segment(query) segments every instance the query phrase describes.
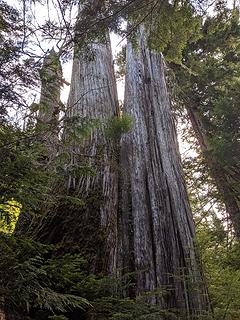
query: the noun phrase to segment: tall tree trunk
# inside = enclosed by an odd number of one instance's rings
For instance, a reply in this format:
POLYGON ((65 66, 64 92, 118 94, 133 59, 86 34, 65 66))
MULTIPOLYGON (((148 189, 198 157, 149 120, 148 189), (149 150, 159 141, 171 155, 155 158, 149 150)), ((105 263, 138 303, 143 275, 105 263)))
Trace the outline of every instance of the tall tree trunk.
MULTIPOLYGON (((122 214, 119 220, 122 236, 120 242, 120 258, 119 267, 126 272, 136 272, 136 295, 159 288, 168 292, 159 300, 164 308, 175 308, 186 313, 186 319, 191 319, 192 315, 208 310, 208 303, 205 289, 194 245, 195 233, 193 220, 184 181, 177 140, 165 78, 165 67, 162 55, 151 51, 147 47, 143 27, 141 27, 137 36, 137 48, 129 40, 127 48, 125 100, 124 110, 134 118, 135 122, 133 131, 122 139, 121 152, 122 189, 122 214)), ((154 297, 153 302, 159 299, 154 297)))
MULTIPOLYGON (((86 45, 82 37, 79 42, 77 29, 76 32, 76 41, 68 106, 64 142, 66 142, 71 156, 71 172, 63 199, 56 208, 51 207, 44 211, 40 222, 33 223, 30 232, 36 239, 50 243, 62 243, 66 250, 74 250, 78 244, 82 252, 87 256, 89 264, 88 268, 89 272, 100 272, 113 273, 116 269, 117 214, 118 204, 118 171, 114 144, 106 138, 105 129, 105 123, 110 119, 118 114, 118 99, 109 34, 107 33, 99 35, 100 41, 98 38, 86 45), (77 129, 88 127, 88 123, 98 122, 97 126, 91 129, 91 134, 80 142, 77 129), (72 133, 78 140, 72 139, 72 133)), ((96 4, 96 1, 82 1, 80 7, 80 18, 86 19, 85 14, 91 15, 92 4, 96 4)), ((49 116, 41 110, 41 118, 45 120, 49 116)), ((47 93, 47 102, 49 97, 47 93)))
POLYGON ((210 170, 211 175, 221 196, 226 208, 226 212, 228 213, 232 223, 233 228, 235 232, 237 238, 240 239, 240 198, 239 181, 240 171, 239 167, 227 168, 227 166, 223 166, 213 153, 211 147, 209 143, 209 139, 207 134, 207 130, 205 130, 204 123, 200 114, 197 107, 189 105, 186 107, 192 126, 206 162, 210 170))
MULTIPOLYGON (((41 87, 40 101, 37 107, 38 107, 37 123, 35 129, 37 142, 41 143, 42 147, 41 153, 41 157, 38 162, 47 169, 53 170, 53 161, 57 154, 59 147, 59 115, 62 105, 60 97, 62 78, 62 69, 59 55, 52 49, 44 58, 42 67, 40 71, 41 87)), ((23 211, 20 215, 15 230, 15 234, 26 234, 26 231, 33 232, 29 230, 30 223, 32 226, 32 230, 42 223, 39 220, 39 216, 34 217, 23 211)), ((39 211, 42 213, 42 206, 39 211)), ((35 104, 31 107, 36 108, 35 104)), ((44 204, 44 208, 48 205, 44 204)), ((41 219, 45 219, 43 216, 41 219)))
MULTIPOLYGON (((75 53, 68 106, 68 118, 79 116, 79 121, 101 121, 97 128, 91 130, 91 136, 84 140, 81 146, 77 144, 71 146, 72 150, 72 162, 73 166, 77 167, 84 163, 97 172, 93 175, 86 174, 77 178, 74 175, 69 178, 69 188, 74 194, 83 199, 86 203, 85 209, 79 211, 81 222, 81 226, 77 225, 76 220, 72 222, 72 234, 74 233, 81 245, 88 252, 90 247, 91 252, 90 257, 92 263, 90 270, 95 271, 99 270, 112 273, 116 268, 116 253, 117 221, 118 195, 118 179, 116 157, 113 143, 107 139, 104 130, 105 122, 118 114, 118 101, 115 77, 109 35, 104 34, 101 40, 97 40, 83 48, 75 48, 75 53)), ((84 12, 85 7, 81 5, 81 9, 84 12)))
POLYGON ((44 59, 42 68, 40 72, 41 84, 41 92, 40 99, 37 125, 36 129, 39 133, 39 137, 43 144, 46 149, 47 153, 48 161, 51 161, 56 155, 59 142, 58 135, 59 134, 58 129, 59 114, 61 109, 62 104, 60 99, 60 95, 62 80, 62 71, 61 64, 59 59, 59 55, 52 49, 49 53, 44 59))

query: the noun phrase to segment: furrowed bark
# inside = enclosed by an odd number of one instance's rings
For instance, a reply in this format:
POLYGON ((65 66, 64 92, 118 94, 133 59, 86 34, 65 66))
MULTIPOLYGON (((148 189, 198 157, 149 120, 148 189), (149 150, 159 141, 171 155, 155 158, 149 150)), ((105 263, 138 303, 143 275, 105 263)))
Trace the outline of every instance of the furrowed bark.
POLYGON ((124 111, 132 116, 135 121, 134 130, 122 139, 121 151, 122 191, 122 214, 119 220, 122 236, 120 241, 119 266, 124 272, 136 272, 136 294, 158 289, 166 291, 162 298, 152 297, 151 302, 160 302, 163 307, 169 309, 175 308, 183 311, 186 315, 186 319, 192 319, 192 316, 208 310, 208 305, 205 288, 194 246, 195 233, 194 225, 185 185, 169 98, 165 78, 165 65, 162 55, 150 51, 147 47, 143 27, 141 27, 137 36, 137 48, 129 41, 127 47, 125 100, 124 111))
MULTIPOLYGON (((89 264, 88 268, 89 272, 100 272, 113 273, 116 268, 116 254, 118 191, 116 149, 113 143, 105 135, 105 125, 107 121, 118 114, 118 100, 109 35, 106 33, 88 44, 78 39, 76 31, 76 41, 69 98, 68 103, 66 127, 63 141, 71 156, 70 166, 73 170, 69 177, 63 198, 56 207, 47 208, 38 223, 33 223, 30 232, 34 238, 47 243, 62 243, 65 251, 74 251, 77 245, 85 255, 89 264), (78 135, 75 127, 87 127, 94 122, 98 122, 95 128, 92 128, 89 136, 77 142, 70 138, 70 131, 75 131, 73 135, 78 135), (75 119, 72 124, 71 128, 71 119, 75 119), (96 173, 89 173, 89 169, 96 173)), ((80 17, 91 9, 91 0, 80 4, 80 17)), ((43 120, 48 116, 42 111, 43 120)))
POLYGON ((39 138, 42 142, 47 151, 48 161, 50 161, 55 157, 57 152, 57 148, 59 144, 58 133, 58 127, 59 115, 61 108, 62 104, 60 99, 60 95, 62 80, 62 70, 61 65, 58 54, 52 49, 49 53, 44 59, 42 68, 40 72, 41 84, 41 92, 40 99, 38 116, 37 120, 38 120, 36 129, 39 133, 39 138))
MULTIPOLYGON (((68 104, 68 117, 79 116, 79 122, 83 119, 91 122, 95 120, 99 122, 98 128, 92 129, 90 137, 84 140, 82 146, 78 145, 72 146, 72 165, 79 165, 84 163, 97 172, 93 175, 86 174, 76 178, 74 175, 69 178, 69 188, 76 195, 86 201, 86 209, 80 210, 81 226, 76 233, 77 238, 79 233, 83 232, 81 243, 87 250, 90 245, 92 252, 90 255, 92 260, 92 264, 91 268, 93 271, 100 270, 112 273, 116 268, 117 206, 118 208, 118 191, 117 164, 116 160, 115 147, 111 141, 106 137, 104 126, 105 122, 118 114, 118 102, 117 93, 109 35, 105 34, 101 40, 97 40, 83 49, 79 48, 75 48, 75 54, 69 99, 68 104)), ((81 6, 82 11, 85 6, 81 6)))

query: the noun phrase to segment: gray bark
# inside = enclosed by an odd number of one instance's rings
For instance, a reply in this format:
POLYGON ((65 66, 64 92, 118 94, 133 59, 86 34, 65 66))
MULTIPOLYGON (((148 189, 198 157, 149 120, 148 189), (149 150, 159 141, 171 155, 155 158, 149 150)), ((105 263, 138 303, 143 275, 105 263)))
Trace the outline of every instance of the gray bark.
MULTIPOLYGON (((34 234, 34 238, 49 243, 64 243, 64 250, 69 252, 79 245, 81 252, 85 254, 89 264, 88 268, 89 272, 100 272, 113 273, 116 268, 117 217, 118 201, 118 172, 116 157, 116 149, 113 143, 106 138, 104 123, 118 114, 118 100, 109 35, 101 36, 101 41, 97 39, 88 45, 75 46, 72 77, 66 118, 79 121, 79 125, 96 120, 102 124, 91 130, 90 136, 84 139, 72 139, 70 132, 77 130, 75 125, 70 120, 65 130, 63 141, 71 156, 71 162, 69 167, 73 169, 67 184, 66 196, 83 200, 83 206, 77 203, 67 202, 66 197, 53 208, 50 203, 50 209, 46 206, 39 222, 31 224, 30 234, 34 234), (84 172, 79 175, 79 171, 85 167, 95 170, 95 175, 84 172)), ((40 110, 39 115, 43 122, 50 120, 45 112, 40 110)), ((85 5, 80 5, 80 15, 86 11, 85 5)), ((47 94, 41 94, 48 102, 51 97, 47 94)), ((76 43, 82 42, 76 38, 76 43)))
POLYGON ((122 214, 119 219, 119 224, 121 235, 119 247, 119 268, 126 272, 136 272, 136 295, 159 288, 168 292, 160 299, 153 297, 152 302, 160 301, 164 308, 176 308, 185 312, 187 320, 193 315, 208 309, 208 303, 205 295, 206 293, 194 245, 195 233, 193 220, 184 181, 177 140, 165 78, 165 65, 162 55, 151 51, 147 48, 143 26, 137 36, 137 49, 129 40, 127 48, 125 100, 124 110, 134 118, 135 122, 133 131, 122 139, 121 150, 122 192, 122 214))
POLYGON ((61 108, 62 104, 60 99, 60 95, 62 80, 62 70, 61 65, 58 54, 52 49, 49 53, 44 59, 42 68, 40 72, 41 84, 41 91, 39 107, 37 126, 36 130, 38 130, 40 138, 43 144, 46 149, 49 160, 53 159, 57 152, 57 148, 59 143, 58 134, 58 127, 59 115, 61 108))
MULTIPOLYGON (((85 162, 89 166, 97 170, 94 176, 85 175, 79 178, 74 177, 70 177, 69 186, 75 193, 86 201, 86 209, 81 213, 81 218, 84 223, 85 233, 87 233, 85 240, 90 236, 96 240, 100 237, 102 241, 102 245, 92 262, 94 271, 101 259, 102 267, 105 271, 112 273, 116 267, 116 252, 118 189, 117 169, 113 142, 107 140, 104 130, 104 125, 100 125, 100 127, 92 130, 90 137, 84 141, 82 146, 76 145, 72 147, 72 162, 74 166, 85 162), (95 230, 90 230, 92 224, 95 224, 95 230)), ((71 83, 71 87, 68 104, 68 116, 78 116, 86 120, 96 120, 104 122, 112 117, 117 115, 118 111, 118 101, 111 49, 108 34, 105 39, 101 44, 98 40, 95 44, 90 44, 83 50, 76 50, 73 66, 73 70, 71 83)), ((89 246, 100 246, 97 243, 90 240, 89 246)))

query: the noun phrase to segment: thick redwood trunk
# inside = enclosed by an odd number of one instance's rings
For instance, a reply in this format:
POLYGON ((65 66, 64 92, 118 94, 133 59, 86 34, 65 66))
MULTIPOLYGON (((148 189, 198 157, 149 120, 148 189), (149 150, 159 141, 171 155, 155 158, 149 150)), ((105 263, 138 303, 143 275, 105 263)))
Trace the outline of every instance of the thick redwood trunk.
POLYGON ((73 63, 71 85, 68 103, 68 107, 64 141, 71 157, 70 170, 72 169, 67 182, 66 196, 56 208, 50 208, 33 232, 35 238, 51 243, 62 243, 66 250, 75 250, 77 245, 87 258, 89 272, 104 272, 111 273, 116 270, 117 211, 118 205, 118 187, 116 155, 114 145, 106 138, 104 124, 107 120, 118 114, 118 101, 109 36, 107 35, 102 43, 89 44, 86 48, 75 48, 75 55, 73 63), (74 135, 78 135, 77 127, 86 126, 94 121, 101 122, 96 128, 91 129, 91 134, 86 138, 72 139, 70 131, 75 131, 74 135), (94 173, 89 172, 90 168, 94 173))
MULTIPOLYGON (((66 250, 75 250, 78 245, 81 251, 87 256, 89 264, 89 272, 102 272, 113 273, 116 268, 116 252, 118 193, 117 165, 115 147, 106 137, 104 126, 107 121, 118 114, 118 100, 109 35, 105 34, 101 39, 82 47, 76 45, 72 71, 71 85, 68 103, 67 116, 64 141, 69 143, 65 147, 69 148, 71 159, 70 169, 72 171, 67 182, 66 195, 56 208, 51 206, 45 210, 37 224, 33 223, 30 232, 36 239, 50 243, 62 243, 66 250), (80 141, 72 139, 70 131, 75 131, 73 135, 78 135, 76 127, 80 128, 95 121, 102 123, 92 130, 90 136, 80 141), (91 169, 94 173, 88 172, 84 167, 91 169), (75 119, 72 123, 70 118, 75 119), (75 125, 77 120, 80 124, 75 125)), ((88 1, 81 4, 80 9, 80 16, 91 9, 92 1, 88 1)), ((44 110, 40 110, 40 117, 44 123, 48 117, 44 110)), ((42 94, 46 99, 40 99, 43 103, 50 98, 48 94, 44 96, 42 88, 42 94)), ((76 43, 83 42, 78 40, 76 31, 76 43)))
POLYGON ((216 158, 212 152, 208 137, 204 127, 204 123, 200 114, 197 108, 189 105, 186 106, 191 123, 197 139, 201 148, 203 155, 210 170, 211 175, 221 196, 226 208, 226 212, 229 214, 232 224, 233 228, 238 239, 240 239, 240 204, 239 183, 239 177, 240 173, 238 167, 232 168, 228 171, 227 168, 222 165, 216 158))
POLYGON ((168 291, 160 301, 165 308, 176 308, 186 313, 186 319, 190 319, 192 314, 197 314, 209 308, 205 295, 205 290, 194 247, 195 234, 193 220, 184 181, 173 119, 165 79, 165 67, 162 55, 151 52, 147 47, 143 28, 141 28, 137 38, 138 47, 135 49, 129 40, 127 48, 125 111, 134 117, 135 123, 133 131, 122 139, 121 152, 122 187, 122 215, 120 219, 121 232, 122 236, 120 246, 120 266, 126 272, 136 271, 136 294, 160 288, 168 291))
MULTIPOLYGON (((72 146, 72 164, 76 166, 80 165, 84 163, 97 171, 95 175, 86 175, 79 178, 72 176, 69 180, 69 188, 76 194, 86 202, 86 207, 81 213, 81 219, 84 224, 76 233, 77 238, 80 232, 85 232, 82 243, 85 241, 87 246, 92 246, 91 250, 95 251, 93 260, 92 270, 96 269, 100 259, 101 269, 111 272, 116 269, 116 252, 118 192, 117 169, 116 156, 112 142, 107 139, 104 130, 104 125, 100 124, 100 127, 92 130, 91 135, 88 139, 84 141, 82 146, 76 145, 72 146)), ((91 121, 94 120, 105 122, 118 114, 118 101, 111 49, 108 35, 106 35, 105 40, 100 43, 91 44, 86 48, 81 51, 77 50, 74 59, 70 94, 68 104, 68 116, 78 116, 83 119, 91 121)))

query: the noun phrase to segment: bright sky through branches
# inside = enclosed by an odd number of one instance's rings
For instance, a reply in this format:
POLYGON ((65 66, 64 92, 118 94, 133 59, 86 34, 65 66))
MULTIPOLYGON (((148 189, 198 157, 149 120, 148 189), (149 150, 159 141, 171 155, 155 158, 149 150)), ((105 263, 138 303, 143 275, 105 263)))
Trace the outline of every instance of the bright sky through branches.
MULTIPOLYGON (((37 2, 31 4, 26 15, 25 19, 31 21, 32 26, 35 30, 29 39, 31 44, 27 46, 26 51, 34 57, 35 54, 37 60, 40 57, 44 57, 47 51, 52 49, 54 47, 56 51, 58 51, 58 47, 62 45, 62 41, 53 40, 49 39, 43 39, 41 32, 41 27, 46 21, 57 22, 62 28, 63 21, 59 7, 59 1, 53 0, 48 2, 48 6, 41 4, 37 2)), ((121 42, 121 38, 115 34, 111 34, 111 42, 113 53, 114 60, 117 54, 121 49, 124 42, 121 42)), ((71 79, 72 67, 72 61, 71 59, 68 61, 63 63, 63 75, 66 82, 70 83, 71 79)), ((72 22, 72 26, 74 26, 76 20, 77 12, 77 6, 73 6, 66 14, 67 20, 72 22)), ((5 0, 8 4, 20 10, 23 10, 23 1, 13 0, 5 0)), ((69 92, 69 85, 64 84, 61 95, 62 102, 67 103, 68 96, 69 92)), ((117 83, 119 99, 123 102, 124 90, 124 85, 123 81, 118 80, 117 83)), ((34 99, 38 99, 40 94, 40 90, 32 95, 37 97, 34 99)))
MULTIPOLYGON (((70 10, 67 10, 64 16, 64 19, 62 17, 62 12, 59 5, 60 2, 57 0, 48 1, 48 5, 43 5, 38 2, 34 3, 32 2, 29 6, 29 1, 26 1, 26 3, 29 7, 25 19, 31 21, 30 23, 35 30, 34 31, 29 39, 31 44, 27 46, 26 51, 31 54, 36 56, 36 59, 40 57, 44 57, 47 51, 54 47, 56 51, 64 40, 55 40, 43 38, 41 34, 41 27, 46 21, 50 21, 59 24, 60 27, 64 29, 64 20, 68 22, 67 23, 71 22, 71 27, 74 27, 77 15, 77 5, 73 6, 70 10)), ((119 36, 115 34, 111 34, 111 41, 113 52, 114 59, 124 43, 119 36)), ((66 81, 70 83, 71 79, 72 65, 72 61, 70 60, 63 64, 63 75, 66 81)), ((24 1, 14 0, 6 0, 7 4, 14 6, 22 11, 24 7, 24 1)), ((117 83, 119 99, 123 102, 124 94, 124 82, 119 80, 117 83)), ((65 84, 62 91, 61 97, 63 102, 66 103, 68 98, 69 87, 65 84)), ((228 0, 229 6, 233 6, 233 0, 228 0)), ((35 93, 36 99, 39 97, 40 91, 38 89, 39 93, 35 93)), ((209 10, 211 11, 211 7, 209 10)))

